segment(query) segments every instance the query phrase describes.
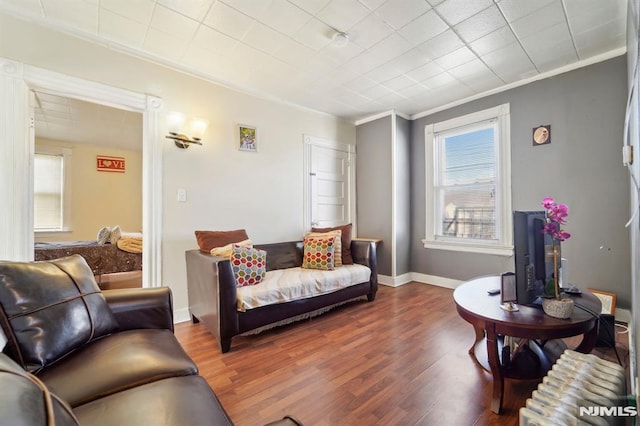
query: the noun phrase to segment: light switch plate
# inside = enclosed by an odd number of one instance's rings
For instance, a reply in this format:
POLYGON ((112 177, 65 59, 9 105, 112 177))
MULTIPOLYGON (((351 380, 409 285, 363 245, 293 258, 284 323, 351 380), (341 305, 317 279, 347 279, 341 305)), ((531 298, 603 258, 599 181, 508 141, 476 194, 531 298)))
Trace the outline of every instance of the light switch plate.
POLYGON ((182 189, 182 188, 177 190, 177 201, 180 202, 186 202, 187 200, 187 193, 186 189, 182 189))

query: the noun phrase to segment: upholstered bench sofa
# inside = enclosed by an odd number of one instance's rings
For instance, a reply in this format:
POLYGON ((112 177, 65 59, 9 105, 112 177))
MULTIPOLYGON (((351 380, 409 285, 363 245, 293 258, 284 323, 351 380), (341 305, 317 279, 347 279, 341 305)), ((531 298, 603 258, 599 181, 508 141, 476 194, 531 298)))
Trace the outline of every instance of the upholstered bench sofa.
POLYGON ((232 338, 237 335, 257 332, 271 327, 320 314, 338 305, 356 299, 366 297, 368 301, 374 301, 377 290, 377 270, 376 243, 368 240, 352 240, 349 236, 351 254, 354 264, 337 267, 329 271, 305 270, 300 267, 303 262, 303 241, 295 241, 252 246, 257 249, 266 251, 266 279, 253 287, 238 287, 229 259, 212 255, 198 250, 187 250, 186 255, 189 309, 193 322, 200 322, 218 339, 222 353, 230 351, 232 338), (302 279, 307 283, 293 290, 298 297, 284 296, 275 280, 279 280, 286 285, 302 279), (325 281, 323 290, 316 294, 309 292, 321 281, 325 281))
POLYGON ((0 323, 8 341, 0 357, 0 424, 5 425, 184 425, 223 425, 232 423, 209 385, 198 373, 197 367, 182 348, 173 333, 172 297, 168 288, 114 290, 101 292, 86 261, 78 254, 70 257, 44 262, 0 262, 0 323))

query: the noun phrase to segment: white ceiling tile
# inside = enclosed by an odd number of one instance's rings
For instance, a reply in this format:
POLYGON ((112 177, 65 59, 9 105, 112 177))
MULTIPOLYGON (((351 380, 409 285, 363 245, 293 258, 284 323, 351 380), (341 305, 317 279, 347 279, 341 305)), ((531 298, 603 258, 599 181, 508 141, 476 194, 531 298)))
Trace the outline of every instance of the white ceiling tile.
POLYGON ((332 37, 335 33, 334 30, 324 23, 314 18, 309 21, 300 29, 294 34, 293 38, 299 42, 314 50, 318 50, 331 43, 332 37))
POLYGON ((57 21, 64 26, 92 34, 97 36, 98 30, 98 6, 81 0, 48 0, 44 5, 45 16, 57 21))
POLYGON ((439 74, 435 76, 419 82, 430 89, 437 89, 443 87, 452 85, 459 82, 453 76, 446 72, 439 74))
POLYGON ((569 25, 573 33, 579 33, 588 31, 594 27, 622 19, 626 19, 627 3, 625 0, 611 0, 607 1, 585 0, 575 1, 577 0, 565 0, 565 5, 567 13, 569 25))
POLYGON ((380 61, 385 62, 388 60, 399 56, 411 49, 412 45, 403 38, 395 33, 393 33, 375 45, 371 47, 368 51, 379 59, 380 61))
POLYGON ((442 67, 435 62, 431 62, 412 70, 406 73, 408 76, 417 81, 423 81, 430 78, 442 73, 446 71, 442 67))
POLYGON ((41 0, 22 0, 17 4, 13 4, 9 1, 0 1, 0 5, 1 5, 9 11, 15 9, 30 16, 41 18, 45 18, 45 15, 41 0))
POLYGON ((431 10, 418 17, 399 30, 399 34, 414 45, 418 45, 428 40, 445 31, 450 27, 442 20, 434 10, 431 10))
POLYGON ((375 10, 375 14, 383 21, 395 29, 400 29, 417 17, 428 11, 432 7, 423 0, 390 0, 385 3, 375 10))
POLYGON ((216 2, 211 8, 204 19, 204 24, 230 36, 237 39, 242 39, 249 30, 255 21, 254 19, 221 2, 216 2))
POLYGON ((157 0, 158 3, 172 10, 189 17, 199 22, 201 22, 209 10, 214 0, 190 0, 186 1, 182 0, 157 0))
POLYGON ((366 6, 369 9, 373 11, 383 5, 387 0, 360 0, 360 2, 366 6))
POLYGON ((280 49, 286 40, 286 36, 270 28, 263 24, 256 22, 242 39, 243 42, 253 47, 268 53, 273 53, 280 49))
POLYGON ((316 14, 328 4, 330 0, 288 0, 293 4, 312 15, 316 14))
POLYGON ((294 34, 301 28, 311 19, 311 15, 286 0, 273 0, 268 7, 263 10, 258 17, 263 23, 280 32, 290 36, 294 34))
POLYGON ((533 35, 542 33, 548 28, 552 27, 558 24, 565 23, 563 6, 560 1, 555 1, 542 8, 538 9, 530 14, 511 22, 512 28, 517 38, 521 39, 533 35))
POLYGON ((418 82, 410 78, 405 75, 400 75, 389 80, 382 82, 383 85, 395 91, 399 91, 408 87, 418 84, 418 82))
POLYGON ((150 24, 150 28, 171 36, 181 41, 186 41, 192 38, 199 26, 197 21, 175 12, 163 6, 157 5, 152 16, 150 24))
POLYGON ((606 25, 597 26, 587 31, 578 34, 574 34, 574 40, 580 59, 585 59, 609 51, 615 46, 619 48, 626 46, 626 34, 623 28, 625 27, 624 20, 617 22, 610 22, 606 25))
POLYGON ((376 84, 376 85, 369 88, 361 91, 360 94, 371 99, 378 99, 390 94, 392 90, 380 84, 376 84))
POLYGON ((401 102, 407 99, 403 96, 398 93, 394 92, 392 92, 388 94, 383 96, 376 99, 377 101, 389 106, 391 108, 395 108, 401 102))
POLYGON ((522 48, 519 43, 513 43, 482 56, 481 58, 489 67, 494 73, 507 83, 510 83, 521 79, 523 75, 529 75, 537 71, 531 61, 522 48))
POLYGON ((365 76, 361 75, 343 85, 353 91, 360 92, 372 87, 379 83, 365 76))
POLYGON ((523 17, 531 14, 553 3, 560 3, 561 0, 537 0, 533 1, 513 0, 502 0, 496 3, 508 21, 512 22, 523 17))
MULTIPOLYGON (((419 83, 416 83, 396 91, 400 94, 405 97, 410 101, 413 98, 417 98, 427 96, 430 91, 430 89, 419 83)), ((421 100, 418 102, 422 102, 421 100)))
POLYGON ((260 1, 252 0, 218 0, 235 9, 255 19, 257 19, 267 7, 269 7, 271 0, 258 0, 260 1))
POLYGON ((134 1, 128 0, 101 0, 100 3, 101 10, 105 9, 114 13, 145 25, 148 25, 151 19, 155 4, 154 0, 138 0, 134 1))
POLYGON ((464 44, 453 30, 448 30, 419 45, 418 49, 432 59, 436 59, 460 48, 464 46, 464 44))
POLYGON ((354 43, 350 43, 345 46, 341 47, 333 44, 329 44, 319 51, 316 55, 320 58, 325 58, 330 61, 336 64, 336 65, 340 65, 346 62, 355 57, 364 51, 364 49, 354 43))
POLYGON ((547 62, 547 59, 557 55, 561 57, 573 57, 575 62, 577 57, 569 31, 565 21, 548 28, 541 34, 537 34, 527 37, 521 39, 521 43, 527 53, 532 59, 535 64, 547 62))
POLYGON ((479 55, 483 55, 514 43, 518 42, 509 26, 505 26, 493 32, 470 43, 470 47, 479 55))
POLYGON ((470 61, 477 58, 475 54, 467 47, 462 47, 458 49, 439 58, 434 61, 445 69, 452 68, 470 61))
POLYGON ((418 48, 412 49, 397 57, 393 59, 393 63, 396 69, 398 69, 402 74, 420 67, 432 61, 422 52, 418 48))
POLYGON ((292 39, 286 38, 280 48, 273 53, 275 57, 289 64, 302 68, 312 60, 316 52, 292 39))
POLYGON ((433 7, 437 6, 446 0, 427 0, 427 4, 428 3, 433 7))
POLYGON ((162 32, 153 28, 149 28, 143 47, 147 51, 154 55, 160 56, 173 61, 179 60, 182 56, 186 45, 185 41, 177 38, 173 35, 162 32))
POLYGON ((213 52, 219 55, 230 57, 234 55, 236 47, 239 42, 227 35, 203 25, 201 25, 190 44, 208 52, 213 52))
POLYGON ((475 0, 471 1, 463 0, 447 0, 437 6, 436 9, 443 18, 446 21, 451 25, 455 25, 462 21, 467 19, 494 4, 492 0, 475 0))
POLYGON ((331 2, 317 14, 317 18, 339 31, 348 31, 358 22, 371 12, 356 0, 331 0, 331 2))
POLYGON ((396 66, 395 62, 390 61, 366 73, 365 76, 370 79, 377 83, 381 83, 403 74, 403 71, 396 66))
POLYGON ((350 40, 366 49, 367 49, 390 35, 393 31, 393 29, 383 22, 379 17, 374 14, 371 14, 359 22, 351 29, 349 31, 350 40))
POLYGON ((454 77, 468 86, 476 92, 480 92, 498 87, 505 83, 489 69, 483 62, 477 59, 451 69, 448 72, 454 77))
POLYGON ((498 8, 494 5, 467 19, 456 25, 455 29, 462 39, 467 42, 471 42, 489 34, 508 24, 498 8))
POLYGON ((109 40, 128 46, 136 48, 141 48, 145 38, 146 31, 146 27, 135 21, 115 13, 103 9, 100 13, 99 30, 99 35, 109 40))

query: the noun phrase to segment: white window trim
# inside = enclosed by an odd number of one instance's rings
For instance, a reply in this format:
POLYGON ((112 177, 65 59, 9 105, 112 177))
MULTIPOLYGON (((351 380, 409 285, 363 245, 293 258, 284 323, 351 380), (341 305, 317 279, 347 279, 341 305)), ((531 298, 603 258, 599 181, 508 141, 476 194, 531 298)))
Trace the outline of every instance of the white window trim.
POLYGON ((509 256, 513 256, 513 233, 511 200, 510 129, 510 107, 508 103, 499 106, 437 123, 425 126, 425 191, 426 195, 425 226, 425 237, 422 241, 425 248, 509 256), (489 119, 498 119, 499 144, 497 156, 496 183, 499 190, 497 194, 497 211, 500 217, 498 225, 500 239, 495 244, 480 240, 468 240, 462 241, 444 238, 436 239, 435 230, 435 197, 433 193, 433 189, 435 178, 434 161, 436 153, 436 148, 434 144, 434 134, 489 119))
POLYGON ((62 229, 58 230, 53 230, 49 229, 45 230, 33 230, 39 237, 45 237, 49 234, 54 235, 65 232, 72 232, 71 215, 71 203, 72 199, 71 182, 71 178, 72 156, 73 150, 70 148, 60 146, 46 145, 37 145, 35 149, 35 154, 62 155, 63 157, 63 189, 62 193, 63 213, 62 221, 63 221, 62 229))

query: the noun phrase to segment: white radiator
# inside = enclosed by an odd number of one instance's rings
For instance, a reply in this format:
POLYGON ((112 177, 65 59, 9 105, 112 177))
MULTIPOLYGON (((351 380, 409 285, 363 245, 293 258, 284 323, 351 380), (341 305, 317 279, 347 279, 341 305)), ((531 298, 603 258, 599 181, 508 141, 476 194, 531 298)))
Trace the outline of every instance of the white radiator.
POLYGON ((594 355, 580 353, 566 349, 532 395, 526 402, 526 406, 519 410, 519 422, 521 426, 572 425, 620 425, 629 424, 631 419, 635 420, 637 413, 635 406, 627 406, 625 370, 617 364, 603 360, 594 355))

